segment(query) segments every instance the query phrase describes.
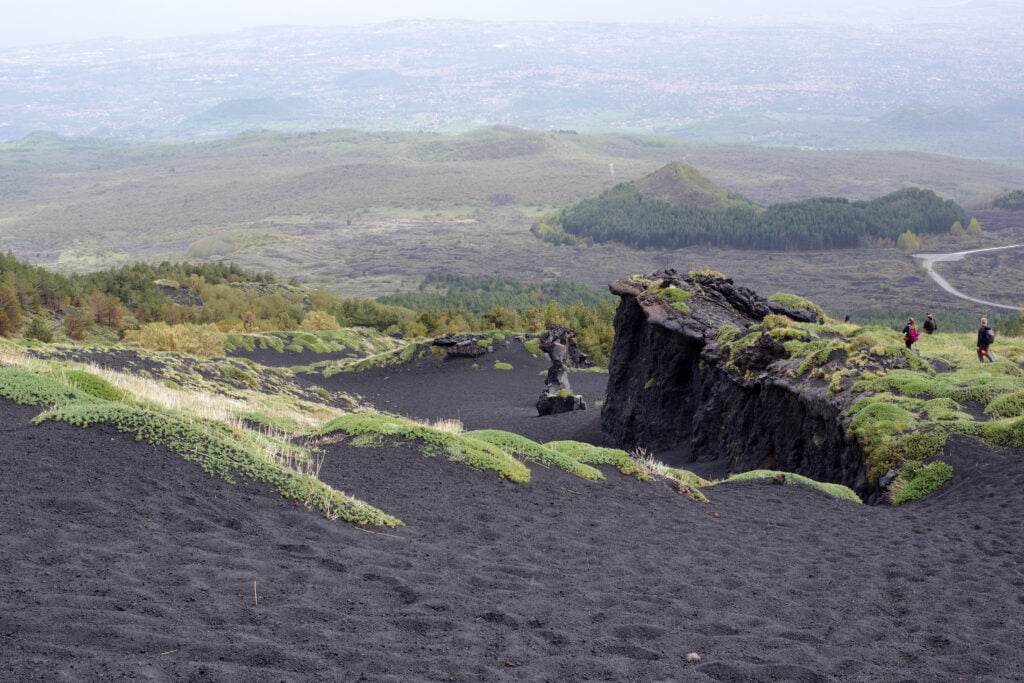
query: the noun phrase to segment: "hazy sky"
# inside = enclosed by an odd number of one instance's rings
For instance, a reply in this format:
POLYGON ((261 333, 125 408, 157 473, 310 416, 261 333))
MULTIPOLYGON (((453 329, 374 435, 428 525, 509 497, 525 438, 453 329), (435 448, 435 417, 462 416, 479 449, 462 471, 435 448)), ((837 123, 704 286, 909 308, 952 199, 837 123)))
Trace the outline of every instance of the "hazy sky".
POLYGON ((493 2, 483 0, 285 0, 13 0, 0 9, 0 47, 82 40, 107 36, 144 38, 224 32, 257 26, 287 24, 322 26, 373 23, 397 19, 452 18, 487 20, 664 21, 696 18, 808 14, 837 16, 846 13, 874 12, 885 6, 955 5, 960 0, 631 0, 518 0, 514 2, 493 2))

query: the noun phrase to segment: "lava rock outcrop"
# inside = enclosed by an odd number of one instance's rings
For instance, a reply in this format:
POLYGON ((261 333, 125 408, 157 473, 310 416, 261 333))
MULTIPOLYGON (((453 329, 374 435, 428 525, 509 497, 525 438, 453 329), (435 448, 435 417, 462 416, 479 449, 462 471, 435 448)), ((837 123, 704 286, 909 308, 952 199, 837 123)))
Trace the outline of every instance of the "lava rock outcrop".
MULTIPOLYGON (((611 353, 607 394, 600 421, 606 444, 628 450, 638 447, 650 449, 671 465, 713 461, 728 473, 759 469, 782 470, 848 486, 870 501, 878 487, 866 477, 864 449, 847 433, 849 419, 843 414, 854 398, 847 392, 836 392, 823 372, 799 372, 782 343, 761 324, 771 315, 773 322, 820 322, 820 308, 770 301, 716 273, 693 273, 684 276, 670 269, 652 275, 622 279, 610 284, 610 290, 621 299, 615 318, 615 339, 611 353)), ((795 336, 805 334, 794 324, 784 331, 795 336)))

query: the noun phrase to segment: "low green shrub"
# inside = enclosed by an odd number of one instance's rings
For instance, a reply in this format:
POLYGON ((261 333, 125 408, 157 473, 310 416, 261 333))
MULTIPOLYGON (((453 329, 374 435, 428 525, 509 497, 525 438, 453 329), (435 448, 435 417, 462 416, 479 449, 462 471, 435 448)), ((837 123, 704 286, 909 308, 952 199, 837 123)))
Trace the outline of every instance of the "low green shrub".
POLYGON ((548 442, 543 445, 563 453, 583 463, 591 465, 610 465, 617 468, 621 473, 643 480, 648 478, 633 459, 625 450, 596 446, 579 441, 563 440, 548 442))
POLYGON ((604 480, 604 476, 600 471, 573 458, 555 449, 547 447, 520 435, 500 430, 477 430, 464 433, 465 435, 485 441, 494 445, 514 456, 518 456, 548 466, 555 466, 582 478, 593 480, 604 480))
POLYGON ((809 310, 814 312, 819 319, 825 319, 824 311, 816 304, 802 297, 796 295, 780 292, 767 296, 767 300, 782 304, 794 310, 809 310))
POLYGON ((863 500, 851 489, 843 485, 825 482, 820 482, 796 473, 767 470, 751 470, 746 472, 731 475, 724 480, 711 484, 714 485, 726 484, 734 482, 767 480, 771 479, 778 480, 783 477, 786 485, 799 485, 815 489, 835 498, 860 504, 863 500))
POLYGON ((768 330, 768 334, 777 341, 783 342, 791 340, 806 340, 808 336, 804 330, 794 327, 775 327, 768 330))
POLYGON ((96 398, 116 402, 124 402, 130 399, 130 395, 123 390, 116 388, 99 376, 82 370, 69 369, 62 372, 68 384, 96 398))
POLYGON ((537 338, 530 338, 523 343, 524 347, 533 357, 542 357, 546 355, 542 350, 540 346, 540 340, 537 338))
POLYGON ((897 468, 903 463, 909 460, 917 460, 929 457, 941 450, 948 439, 948 432, 944 429, 936 429, 929 432, 916 432, 882 442, 866 449, 868 453, 867 466, 867 473, 870 480, 874 482, 891 469, 897 468))
POLYGON ((63 383, 53 376, 39 373, 17 366, 0 366, 0 395, 21 405, 40 406, 65 406, 73 401, 94 400, 91 396, 80 390, 63 383))
POLYGON ((1014 393, 1006 394, 997 397, 990 401, 986 407, 984 413, 1002 418, 1016 417, 1024 415, 1024 391, 1014 393))
POLYGON ((674 309, 683 313, 689 313, 691 309, 686 302, 694 295, 688 290, 673 286, 669 286, 659 291, 658 295, 670 304, 674 309))
MULTIPOLYGON (((797 374, 803 374, 809 369, 813 367, 820 367, 824 365, 833 351, 845 347, 842 341, 838 340, 816 340, 805 344, 801 350, 801 354, 805 354, 797 369, 797 374)), ((787 346, 787 352, 791 348, 787 346)))
POLYGON ((222 376, 226 379, 231 380, 254 389, 259 389, 260 385, 258 378, 249 372, 229 363, 225 363, 220 366, 222 376))
POLYGON ((921 467, 913 460, 914 464, 908 463, 893 482, 893 495, 891 501, 894 506, 922 498, 938 489, 941 485, 953 477, 953 468, 945 462, 939 461, 930 462, 927 466, 921 467))
POLYGON ((984 440, 989 443, 1020 448, 1024 448, 1024 417, 1017 417, 990 421, 984 424, 981 430, 984 440))
POLYGON ((37 340, 44 343, 51 343, 54 337, 53 333, 49 328, 45 320, 39 316, 35 316, 26 327, 24 333, 25 337, 37 340))
POLYGON ((315 432, 314 436, 325 436, 339 431, 353 435, 353 445, 379 445, 389 441, 422 441, 425 445, 421 452, 428 456, 444 455, 449 459, 477 469, 495 471, 503 478, 522 483, 530 480, 530 469, 500 448, 480 439, 435 429, 403 418, 382 413, 353 413, 335 418, 315 432))

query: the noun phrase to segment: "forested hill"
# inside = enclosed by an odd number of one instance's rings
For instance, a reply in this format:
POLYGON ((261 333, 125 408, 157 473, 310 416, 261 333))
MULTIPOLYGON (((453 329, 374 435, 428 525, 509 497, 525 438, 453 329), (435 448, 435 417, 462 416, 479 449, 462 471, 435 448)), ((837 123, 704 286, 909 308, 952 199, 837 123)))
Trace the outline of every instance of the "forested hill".
POLYGON ((896 244, 900 237, 962 230, 969 219, 962 207, 950 200, 943 200, 930 190, 906 188, 870 201, 851 201, 842 198, 826 197, 762 207, 714 185, 698 173, 685 171, 686 167, 676 162, 638 181, 619 184, 597 196, 583 200, 534 226, 534 235, 555 243, 584 239, 596 242, 618 242, 637 248, 672 248, 707 245, 745 249, 798 250, 850 248, 873 244, 896 244))
POLYGON ((687 206, 706 209, 743 208, 757 208, 756 204, 736 193, 730 192, 707 177, 694 167, 680 162, 672 162, 637 180, 633 184, 638 192, 645 198, 659 200, 678 206, 687 206))

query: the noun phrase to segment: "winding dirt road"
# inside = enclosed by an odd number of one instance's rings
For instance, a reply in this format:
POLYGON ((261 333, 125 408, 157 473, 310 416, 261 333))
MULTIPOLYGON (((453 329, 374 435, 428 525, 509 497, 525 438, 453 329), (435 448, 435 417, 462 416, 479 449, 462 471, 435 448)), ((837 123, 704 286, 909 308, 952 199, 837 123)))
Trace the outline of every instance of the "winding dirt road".
POLYGON ((1016 311, 1022 310, 1019 307, 992 302, 969 296, 962 293, 953 287, 940 275, 934 269, 934 263, 960 260, 969 254, 1024 247, 1024 243, 999 247, 995 247, 942 254, 934 254, 922 253, 912 254, 912 257, 922 259, 922 263, 930 277, 944 290, 959 298, 989 306, 1016 311))

